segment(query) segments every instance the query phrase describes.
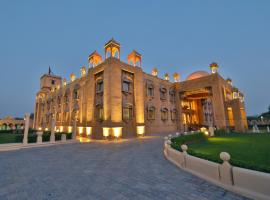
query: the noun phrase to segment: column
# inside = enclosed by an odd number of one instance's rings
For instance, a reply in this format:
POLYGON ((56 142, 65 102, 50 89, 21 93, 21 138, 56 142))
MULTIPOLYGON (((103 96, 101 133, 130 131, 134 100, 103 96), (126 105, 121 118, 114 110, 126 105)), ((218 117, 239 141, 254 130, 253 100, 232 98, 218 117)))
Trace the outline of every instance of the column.
POLYGON ((50 142, 53 142, 51 143, 55 142, 55 116, 52 114, 51 129, 50 142))
POLYGON ((30 114, 28 113, 25 114, 25 118, 24 133, 23 144, 26 145, 28 144, 28 138, 29 124, 30 114))

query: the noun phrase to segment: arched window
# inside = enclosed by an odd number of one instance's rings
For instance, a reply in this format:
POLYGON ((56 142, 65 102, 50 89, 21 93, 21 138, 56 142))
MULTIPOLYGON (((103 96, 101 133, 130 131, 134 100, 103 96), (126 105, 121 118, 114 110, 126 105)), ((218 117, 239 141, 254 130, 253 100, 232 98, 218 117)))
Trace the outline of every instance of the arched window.
POLYGON ((167 108, 163 108, 162 110, 161 108, 161 120, 165 121, 168 120, 168 109, 167 108))
POLYGON ((176 99, 176 93, 174 89, 170 89, 169 93, 170 97, 170 101, 171 103, 175 103, 176 99))
POLYGON ((174 121, 177 119, 177 111, 178 110, 174 109, 172 110, 171 111, 171 120, 174 121))
POLYGON ((74 90, 73 93, 73 98, 74 100, 78 100, 79 98, 78 90, 74 90))
POLYGON ((160 99, 162 100, 166 100, 167 98, 167 89, 165 87, 161 86, 160 89, 160 99))
POLYGON ((155 120, 155 107, 153 106, 149 107, 147 109, 147 119, 150 120, 155 120))

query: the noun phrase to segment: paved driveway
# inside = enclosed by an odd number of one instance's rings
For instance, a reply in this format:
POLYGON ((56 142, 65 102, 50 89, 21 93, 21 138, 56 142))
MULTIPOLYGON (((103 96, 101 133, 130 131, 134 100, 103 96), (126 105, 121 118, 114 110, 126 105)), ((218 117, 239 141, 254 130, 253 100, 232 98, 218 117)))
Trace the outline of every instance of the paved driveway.
POLYGON ((163 139, 159 137, 144 139, 134 139, 118 143, 106 143, 99 142, 79 144, 72 144, 62 145, 40 148, 27 149, 19 151, 7 152, 0 152, 0 199, 11 199, 28 200, 33 199, 37 200, 50 199, 69 199, 73 200, 88 199, 93 200, 97 199, 102 200, 124 200, 128 199, 141 200, 148 200, 152 199, 163 200, 174 200, 178 199, 189 200, 201 200, 212 199, 219 200, 244 199, 243 197, 236 195, 183 171, 176 167, 165 159, 162 152, 163 144, 163 139))

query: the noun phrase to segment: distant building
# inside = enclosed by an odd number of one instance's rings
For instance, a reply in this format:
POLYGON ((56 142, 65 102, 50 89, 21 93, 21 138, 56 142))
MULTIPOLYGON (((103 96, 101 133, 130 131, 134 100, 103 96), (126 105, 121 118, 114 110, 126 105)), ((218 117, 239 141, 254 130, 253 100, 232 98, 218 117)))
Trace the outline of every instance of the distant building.
MULTIPOLYGON (((24 128, 24 126, 25 122, 23 118, 13 118, 10 116, 8 116, 2 119, 0 119, 0 130, 20 130, 24 128)), ((34 120, 30 119, 30 128, 34 127, 33 126, 33 121, 34 120)))
POLYGON ((185 80, 181 81, 179 74, 174 73, 171 81, 168 73, 162 78, 158 77, 158 71, 155 67, 150 75, 145 73, 142 68, 142 59, 140 54, 133 50, 129 55, 126 63, 120 60, 120 44, 112 39, 104 45, 105 52, 105 59, 95 51, 88 58, 89 68, 81 67, 81 76, 77 79, 74 74, 70 74, 70 81, 51 74, 51 72, 42 76, 40 80, 40 90, 36 96, 34 127, 42 129, 50 129, 52 118, 56 118, 56 131, 71 131, 75 119, 77 123, 78 134, 91 134, 93 138, 101 138, 108 135, 125 137, 132 137, 140 134, 161 133, 166 133, 180 131, 196 130, 201 127, 206 127, 213 126, 219 128, 229 129, 234 129, 238 131, 245 131, 247 127, 246 113, 244 103, 244 96, 237 88, 233 87, 230 79, 226 80, 217 73, 219 67, 215 62, 210 65, 210 73, 203 71, 198 71, 193 73, 185 80))

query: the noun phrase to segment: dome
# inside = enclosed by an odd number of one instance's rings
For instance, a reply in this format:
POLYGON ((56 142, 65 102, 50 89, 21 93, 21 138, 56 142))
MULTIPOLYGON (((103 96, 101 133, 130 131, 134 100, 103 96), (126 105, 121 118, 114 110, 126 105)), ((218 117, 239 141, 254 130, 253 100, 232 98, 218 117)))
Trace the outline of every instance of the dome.
POLYGON ((204 71, 196 71, 194 72, 187 77, 186 80, 191 80, 199 78, 206 76, 210 75, 209 74, 208 72, 204 71))

